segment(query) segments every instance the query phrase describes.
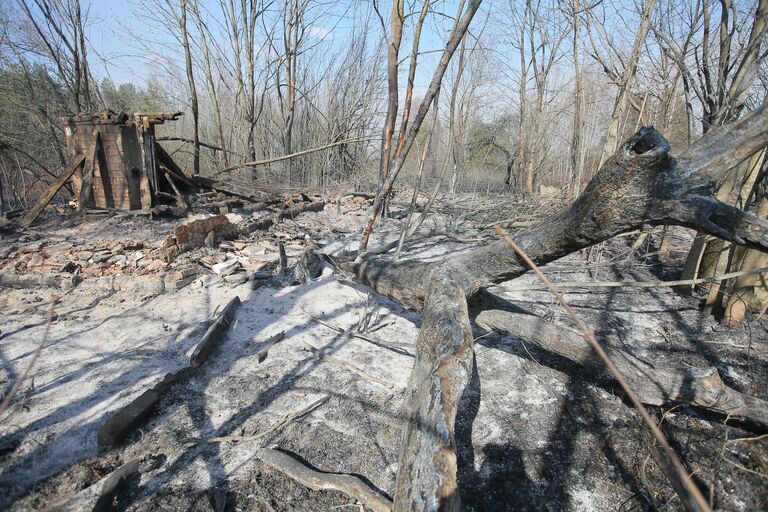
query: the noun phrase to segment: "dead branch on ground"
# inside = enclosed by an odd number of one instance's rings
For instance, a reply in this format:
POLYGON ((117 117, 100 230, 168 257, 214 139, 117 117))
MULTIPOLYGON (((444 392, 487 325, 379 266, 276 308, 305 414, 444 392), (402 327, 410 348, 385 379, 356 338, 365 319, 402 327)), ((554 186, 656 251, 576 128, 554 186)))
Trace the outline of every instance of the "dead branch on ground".
POLYGON ((258 452, 257 457, 265 463, 296 481, 314 490, 331 490, 341 492, 358 500, 375 512, 390 512, 392 504, 388 499, 375 490, 371 489, 368 485, 357 476, 339 473, 324 473, 308 467, 286 453, 273 449, 265 448, 258 452))

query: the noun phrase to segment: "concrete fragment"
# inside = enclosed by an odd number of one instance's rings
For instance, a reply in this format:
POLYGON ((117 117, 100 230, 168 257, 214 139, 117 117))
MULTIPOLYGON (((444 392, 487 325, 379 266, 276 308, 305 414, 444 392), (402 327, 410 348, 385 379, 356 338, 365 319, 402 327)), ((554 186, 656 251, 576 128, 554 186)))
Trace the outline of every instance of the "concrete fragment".
POLYGON ((195 281, 197 275, 192 275, 194 276, 190 276, 178 279, 173 280, 165 280, 165 286, 166 290, 177 290, 182 288, 190 284, 195 281))
POLYGON ((224 281, 232 285, 239 285, 244 283, 248 281, 248 274, 244 273, 234 273, 224 277, 224 281))
POLYGON ((239 266, 239 262, 235 257, 226 261, 212 265, 211 269, 215 274, 225 276, 235 272, 239 266))

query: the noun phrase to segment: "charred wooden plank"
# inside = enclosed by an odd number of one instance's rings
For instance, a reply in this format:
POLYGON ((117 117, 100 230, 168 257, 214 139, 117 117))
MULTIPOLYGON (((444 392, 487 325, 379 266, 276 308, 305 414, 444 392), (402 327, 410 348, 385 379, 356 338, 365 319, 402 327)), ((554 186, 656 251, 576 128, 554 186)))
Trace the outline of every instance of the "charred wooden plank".
MULTIPOLYGON (((99 130, 95 129, 92 131, 91 144, 91 150, 86 160, 81 184, 80 193, 78 197, 78 213, 83 214, 88 206, 93 192, 92 187, 93 178, 95 173, 95 167, 99 161, 99 156, 101 144, 101 138, 99 130)), ((108 172, 104 168, 101 172, 108 172)))
POLYGON ((82 166, 85 159, 84 155, 76 155, 48 188, 37 200, 33 206, 21 220, 20 225, 24 227, 29 227, 36 219, 45 208, 60 189, 75 173, 82 166))
POLYGON ((100 446, 108 446, 116 444, 124 439, 137 427, 149 418, 165 390, 180 378, 188 369, 183 369, 177 372, 167 374, 161 381, 151 388, 146 390, 128 404, 120 409, 108 419, 100 428, 97 435, 97 441, 100 446))
POLYGON ((241 302, 238 296, 235 296, 225 307, 221 312, 215 322, 210 326, 200 342, 199 342, 190 358, 190 364, 194 367, 198 367, 204 363, 221 340, 225 331, 229 329, 235 313, 241 302))
POLYGON ((157 159, 172 175, 173 178, 178 180, 184 184, 191 187, 194 186, 182 170, 160 144, 155 144, 154 146, 157 159))

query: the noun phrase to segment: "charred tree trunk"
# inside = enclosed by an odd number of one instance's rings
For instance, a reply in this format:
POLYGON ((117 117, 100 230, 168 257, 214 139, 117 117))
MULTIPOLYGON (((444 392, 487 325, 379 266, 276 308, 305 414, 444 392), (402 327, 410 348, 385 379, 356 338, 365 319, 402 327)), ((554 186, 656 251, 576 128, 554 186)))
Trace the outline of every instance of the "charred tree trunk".
MULTIPOLYGON (((670 146, 664 137, 652 128, 643 128, 625 143, 606 162, 579 197, 565 210, 516 235, 516 243, 538 264, 544 264, 622 233, 649 225, 682 225, 758 250, 768 251, 768 222, 720 201, 712 194, 723 173, 768 144, 768 104, 729 127, 715 130, 681 153, 670 153, 670 146)), ((379 291, 412 308, 423 308, 423 323, 417 342, 416 360, 409 384, 408 423, 404 436, 393 510, 458 510, 460 502, 457 477, 454 425, 458 401, 472 374, 472 340, 466 298, 491 285, 525 274, 528 268, 505 241, 500 240, 482 247, 447 258, 438 264, 409 261, 395 263, 382 261, 370 255, 364 256, 353 266, 358 277, 379 291)))

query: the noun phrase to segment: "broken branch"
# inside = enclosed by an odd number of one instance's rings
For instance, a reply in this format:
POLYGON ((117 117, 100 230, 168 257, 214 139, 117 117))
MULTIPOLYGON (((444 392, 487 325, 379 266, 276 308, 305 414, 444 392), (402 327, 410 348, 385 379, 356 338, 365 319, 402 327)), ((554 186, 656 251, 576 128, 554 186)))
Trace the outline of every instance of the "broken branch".
POLYGON ((331 490, 341 492, 356 499, 375 512, 389 512, 392 505, 390 501, 378 492, 372 489, 357 476, 339 473, 326 473, 315 470, 306 466, 287 454, 274 449, 265 448, 258 452, 257 457, 265 463, 301 484, 314 490, 331 490))

